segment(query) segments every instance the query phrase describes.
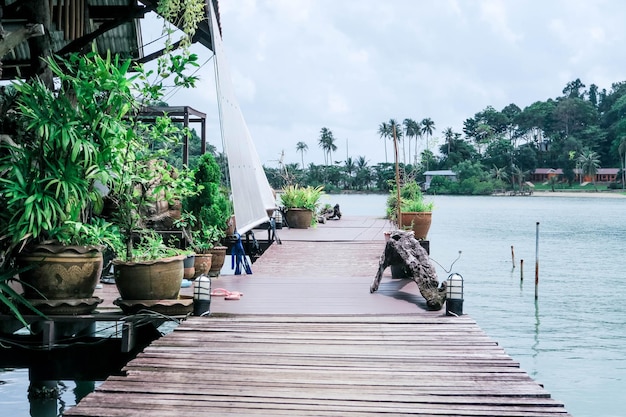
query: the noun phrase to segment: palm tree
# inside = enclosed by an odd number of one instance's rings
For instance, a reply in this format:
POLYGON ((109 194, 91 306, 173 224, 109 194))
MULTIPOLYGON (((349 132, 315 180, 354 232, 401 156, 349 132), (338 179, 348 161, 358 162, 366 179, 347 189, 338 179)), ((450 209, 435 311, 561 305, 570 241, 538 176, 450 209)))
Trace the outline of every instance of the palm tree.
POLYGON ((597 172, 600 167, 600 160, 599 156, 596 152, 589 150, 584 150, 578 158, 578 162, 585 178, 590 177, 594 186, 594 188, 597 192, 597 189, 595 179, 597 172))
MULTIPOLYGON (((429 137, 431 137, 434 132, 435 126, 434 120, 433 122, 431 118, 424 118, 421 123, 422 127, 421 129, 422 133, 426 135, 426 150, 429 151, 429 137)), ((428 162, 428 158, 427 161, 426 170, 428 170, 428 162)))
POLYGON ((320 136, 319 143, 320 147, 324 150, 325 165, 328 165, 328 161, 332 161, 332 151, 336 151, 337 147, 334 142, 335 140, 332 131, 325 127, 323 127, 320 132, 320 136))
POLYGON ((390 137, 391 132, 390 128, 387 122, 382 122, 379 126, 378 131, 379 137, 384 140, 385 156, 385 160, 386 164, 388 162, 387 151, 387 144, 386 140, 390 137))
POLYGON ((359 156, 356 162, 356 177, 355 184, 358 189, 362 189, 362 188, 367 186, 368 190, 372 180, 372 171, 368 165, 367 161, 364 156, 359 156))
POLYGON ((522 191, 523 185, 523 183, 526 177, 531 172, 527 171, 524 171, 516 165, 514 163, 511 168, 511 179, 513 187, 514 189, 516 184, 517 185, 519 186, 519 191, 522 191))
POLYGON ((305 167, 303 159, 303 153, 307 151, 308 149, 308 145, 305 143, 301 141, 296 144, 296 151, 301 153, 302 170, 304 170, 305 167))
POLYGON ((490 171, 490 176, 495 179, 495 180, 500 181, 503 183, 508 179, 508 175, 505 168, 499 168, 495 165, 493 165, 493 167, 490 171))
POLYGON ((447 144, 447 154, 449 158, 450 152, 451 144, 455 137, 455 133, 453 131, 451 127, 447 127, 443 132, 444 137, 447 144))
MULTIPOLYGON (((420 124, 414 120, 409 118, 405 118, 403 122, 404 128, 404 134, 409 140, 409 157, 411 157, 411 138, 415 139, 421 135, 421 131, 420 124)), ((417 141, 416 139, 415 151, 415 155, 413 158, 413 164, 416 164, 417 152, 417 141)))
POLYGON ((426 149, 429 150, 429 137, 431 137, 434 132, 435 127, 435 123, 429 118, 424 118, 421 123, 422 127, 421 129, 422 133, 426 135, 426 149))
MULTIPOLYGON (((388 124, 390 132, 390 139, 393 140, 394 138, 394 131, 395 133, 395 137, 399 143, 402 140, 403 136, 403 131, 401 127, 396 120, 392 118, 392 119, 389 120, 388 124)), ((404 153, 403 160, 403 161, 406 166, 406 156, 404 153)), ((403 147, 403 152, 404 150, 404 145, 403 147)))
POLYGON ((344 170, 346 175, 346 182, 345 184, 348 189, 350 189, 354 181, 353 180, 353 173, 354 173, 356 169, 356 165, 352 158, 353 157, 347 157, 346 161, 345 162, 344 170))

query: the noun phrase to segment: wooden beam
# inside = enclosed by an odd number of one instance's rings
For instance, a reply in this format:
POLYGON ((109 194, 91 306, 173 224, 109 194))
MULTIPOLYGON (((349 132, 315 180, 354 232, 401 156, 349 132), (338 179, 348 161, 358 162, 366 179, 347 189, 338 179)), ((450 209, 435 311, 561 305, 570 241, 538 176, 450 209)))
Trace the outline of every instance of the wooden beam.
POLYGON ((26 40, 32 37, 41 36, 44 34, 44 28, 42 24, 29 24, 13 32, 9 32, 8 35, 1 39, 0 40, 0 59, 9 52, 21 43, 26 40))

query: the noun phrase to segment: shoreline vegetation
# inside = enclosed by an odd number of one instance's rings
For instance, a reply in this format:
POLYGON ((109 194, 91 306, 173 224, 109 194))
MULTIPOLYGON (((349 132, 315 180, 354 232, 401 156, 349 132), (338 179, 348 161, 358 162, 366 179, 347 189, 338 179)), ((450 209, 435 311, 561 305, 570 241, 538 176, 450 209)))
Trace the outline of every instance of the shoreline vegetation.
POLYGON ((546 190, 541 190, 537 191, 534 191, 531 196, 552 197, 591 197, 614 198, 626 198, 626 192, 621 190, 617 191, 590 191, 584 190, 578 191, 566 190, 562 191, 558 190, 554 191, 546 190))
MULTIPOLYGON (((516 197, 587 197, 591 198, 595 197, 606 198, 626 198, 626 192, 622 190, 601 190, 597 191, 591 190, 582 190, 578 191, 572 190, 557 190, 553 191, 549 190, 536 190, 530 195, 516 197)), ((361 195, 376 194, 385 195, 389 193, 377 191, 366 191, 345 190, 337 192, 331 192, 325 193, 331 195, 361 195)), ((509 196, 500 194, 495 196, 500 196, 507 197, 509 196)), ((453 194, 445 194, 448 195, 455 195, 453 194)), ((280 189, 279 192, 283 192, 280 189)))

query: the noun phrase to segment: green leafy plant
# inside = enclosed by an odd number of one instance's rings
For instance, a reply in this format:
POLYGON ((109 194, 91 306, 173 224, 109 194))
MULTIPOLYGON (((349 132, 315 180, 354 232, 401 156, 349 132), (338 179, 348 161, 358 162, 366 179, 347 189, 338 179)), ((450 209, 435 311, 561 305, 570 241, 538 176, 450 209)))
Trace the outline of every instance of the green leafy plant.
POLYGON ((197 188, 197 193, 188 196, 183 201, 183 216, 187 222, 187 230, 191 231, 191 236, 186 236, 189 242, 198 249, 204 244, 203 251, 210 249, 225 237, 229 221, 233 213, 233 207, 226 190, 221 187, 221 173, 220 168, 213 155, 206 153, 199 158, 197 167, 193 172, 193 182, 197 188))
POLYGON ((4 306, 8 313, 16 317, 24 326, 28 327, 28 323, 24 319, 22 313, 19 308, 21 306, 44 318, 46 317, 11 286, 11 282, 20 282, 16 277, 22 272, 23 272, 35 266, 33 265, 21 268, 9 267, 0 270, 0 307, 4 306))
POLYGON ((157 231, 146 230, 137 236, 137 240, 133 246, 132 252, 130 258, 125 251, 120 252, 117 259, 126 262, 137 262, 154 260, 184 254, 184 250, 171 247, 165 244, 162 237, 157 231))
POLYGON ((175 226, 181 229, 186 241, 195 253, 203 254, 210 253, 211 249, 225 237, 225 232, 221 229, 215 226, 209 225, 205 225, 199 229, 197 226, 197 218, 191 213, 186 211, 181 214, 181 217, 174 222, 175 226))
POLYGON ((280 196, 282 204, 286 209, 295 208, 303 208, 316 212, 319 205, 319 200, 324 193, 323 190, 323 186, 313 187, 312 186, 302 187, 298 185, 290 185, 285 187, 280 196))
MULTIPOLYGON (((400 208, 402 212, 428 212, 432 211, 434 207, 434 203, 425 199, 418 184, 412 180, 408 180, 400 187, 400 197, 401 201, 400 208)), ((390 190, 387 200, 387 206, 386 210, 387 218, 395 221, 397 217, 397 211, 398 207, 397 198, 397 189, 394 184, 390 190)))
POLYGON ((65 245, 98 246, 102 246, 117 253, 122 247, 122 239, 117 226, 101 218, 94 218, 89 224, 80 222, 67 221, 58 229, 53 232, 58 242, 65 245))
POLYGON ((66 221, 87 223, 102 210, 104 193, 114 180, 113 174, 122 168, 117 150, 124 143, 124 118, 130 108, 129 99, 133 95, 120 93, 120 88, 111 88, 111 84, 130 86, 126 74, 129 65, 109 58, 102 58, 93 53, 83 56, 73 55, 68 59, 47 60, 48 64, 59 81, 60 87, 57 92, 50 91, 39 79, 31 82, 16 81, 15 86, 17 93, 14 130, 9 132, 14 142, 0 142, 0 171, 4 172, 0 180, 2 203, 6 210, 0 235, 10 239, 13 245, 25 245, 51 240, 57 240, 56 231, 62 231, 66 221), (103 68, 109 69, 105 80, 98 72, 103 68))

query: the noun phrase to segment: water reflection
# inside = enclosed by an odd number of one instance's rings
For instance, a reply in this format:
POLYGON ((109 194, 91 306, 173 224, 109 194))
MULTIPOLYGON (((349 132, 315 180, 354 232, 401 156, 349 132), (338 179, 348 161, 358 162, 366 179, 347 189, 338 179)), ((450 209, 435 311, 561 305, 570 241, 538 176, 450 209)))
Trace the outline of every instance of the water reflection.
POLYGON ((94 391, 96 386, 96 381, 73 381, 74 387, 70 392, 74 395, 68 396, 69 386, 66 381, 46 380, 31 381, 28 390, 28 398, 30 405, 30 417, 57 417, 63 415, 68 409, 76 404, 88 394, 94 391))

